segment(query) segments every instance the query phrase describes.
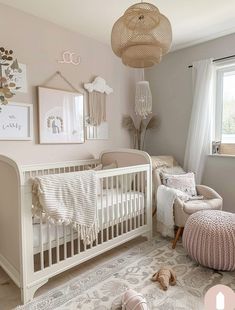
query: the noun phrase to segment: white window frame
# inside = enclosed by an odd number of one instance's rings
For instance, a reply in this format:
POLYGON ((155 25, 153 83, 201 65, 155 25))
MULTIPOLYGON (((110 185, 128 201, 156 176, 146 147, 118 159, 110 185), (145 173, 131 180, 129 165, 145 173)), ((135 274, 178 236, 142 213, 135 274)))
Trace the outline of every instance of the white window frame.
POLYGON ((222 141, 222 130, 223 110, 223 77, 226 72, 235 71, 235 60, 231 61, 229 61, 217 64, 216 73, 216 95, 215 116, 215 122, 214 135, 215 141, 221 141, 222 144, 230 144, 235 144, 235 141, 231 143, 224 142, 224 143, 222 141))

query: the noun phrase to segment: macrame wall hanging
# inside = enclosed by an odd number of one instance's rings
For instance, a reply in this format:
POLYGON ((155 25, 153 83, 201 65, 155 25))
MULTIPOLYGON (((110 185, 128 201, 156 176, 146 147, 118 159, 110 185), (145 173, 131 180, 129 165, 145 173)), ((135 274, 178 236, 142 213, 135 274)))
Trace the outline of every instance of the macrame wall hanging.
POLYGON ((88 111, 89 119, 88 121, 90 126, 98 126, 102 123, 106 122, 106 97, 113 92, 113 89, 107 85, 106 81, 102 78, 100 77, 96 77, 92 83, 88 83, 84 84, 84 88, 88 91, 88 111))

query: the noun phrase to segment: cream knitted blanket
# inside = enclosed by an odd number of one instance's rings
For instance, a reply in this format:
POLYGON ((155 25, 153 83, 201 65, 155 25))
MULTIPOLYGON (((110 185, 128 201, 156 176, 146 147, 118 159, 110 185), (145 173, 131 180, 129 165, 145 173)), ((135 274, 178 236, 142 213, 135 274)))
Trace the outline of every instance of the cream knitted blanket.
POLYGON ((48 219, 53 223, 66 224, 72 224, 78 231, 82 240, 87 244, 91 243, 97 238, 98 230, 98 223, 96 203, 97 197, 97 179, 94 171, 81 171, 83 172, 78 172, 40 176, 33 178, 33 204, 36 211, 43 211, 48 219))

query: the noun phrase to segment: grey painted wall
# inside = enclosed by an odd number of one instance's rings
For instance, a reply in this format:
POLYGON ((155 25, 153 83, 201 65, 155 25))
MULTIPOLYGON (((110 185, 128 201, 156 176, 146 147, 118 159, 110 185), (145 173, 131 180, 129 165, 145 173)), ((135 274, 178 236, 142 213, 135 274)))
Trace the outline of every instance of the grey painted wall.
MULTIPOLYGON (((146 141, 146 150, 152 155, 162 155, 171 154, 183 165, 185 147, 192 106, 192 95, 191 70, 187 67, 194 61, 211 57, 218 58, 235 54, 235 34, 234 34, 181 50, 173 52, 164 57, 162 63, 150 69, 146 69, 146 79, 149 80, 153 96, 153 111, 160 117, 160 124, 158 129, 148 133, 146 141)), ((212 187, 220 193, 224 199, 224 210, 235 212, 235 157, 218 157, 208 156, 204 173, 203 183, 212 187)))

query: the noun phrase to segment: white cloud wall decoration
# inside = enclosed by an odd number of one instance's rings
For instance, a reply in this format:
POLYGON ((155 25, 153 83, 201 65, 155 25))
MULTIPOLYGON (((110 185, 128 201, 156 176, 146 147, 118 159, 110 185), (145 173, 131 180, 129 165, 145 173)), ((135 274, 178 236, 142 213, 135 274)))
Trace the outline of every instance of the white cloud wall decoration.
POLYGON ((84 84, 84 88, 90 93, 94 91, 101 92, 99 93, 104 93, 108 95, 112 93, 113 91, 113 89, 109 86, 108 85, 106 81, 102 78, 98 76, 99 77, 96 77, 92 83, 88 83, 84 84))

